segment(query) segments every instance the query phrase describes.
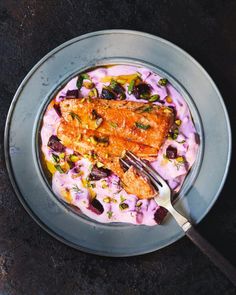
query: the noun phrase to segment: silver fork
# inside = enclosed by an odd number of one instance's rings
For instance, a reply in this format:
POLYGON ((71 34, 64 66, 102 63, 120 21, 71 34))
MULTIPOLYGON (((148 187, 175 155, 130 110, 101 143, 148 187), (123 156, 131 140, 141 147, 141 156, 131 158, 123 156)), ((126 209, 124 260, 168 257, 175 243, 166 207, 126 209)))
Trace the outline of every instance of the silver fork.
POLYGON ((147 177, 158 192, 154 198, 158 205, 168 210, 185 233, 186 236, 207 256, 226 276, 236 287, 236 269, 205 239, 204 239, 186 218, 174 209, 171 202, 171 191, 169 187, 166 182, 162 178, 153 168, 144 161, 139 158, 131 152, 127 151, 124 156, 125 157, 120 158, 121 163, 128 169, 131 165, 139 172, 147 177))

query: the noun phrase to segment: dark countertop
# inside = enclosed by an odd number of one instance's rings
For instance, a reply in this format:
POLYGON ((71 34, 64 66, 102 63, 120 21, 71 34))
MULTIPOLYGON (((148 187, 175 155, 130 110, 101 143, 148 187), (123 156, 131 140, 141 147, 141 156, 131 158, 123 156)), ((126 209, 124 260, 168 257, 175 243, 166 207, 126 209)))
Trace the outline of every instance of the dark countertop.
MULTIPOLYGON (((180 46, 198 60, 214 79, 222 94, 229 112, 232 126, 236 127, 236 112, 232 105, 235 100, 236 92, 236 2, 219 0, 151 1, 115 1, 101 0, 78 1, 74 0, 62 1, 42 1, 35 0, 15 1, 1 0, 0 5, 0 85, 1 89, 0 118, 1 139, 0 146, 0 295, 4 295, 85 294, 196 294, 236 294, 232 285, 186 237, 174 244, 154 253, 142 256, 122 259, 116 259, 94 256, 71 249, 54 239, 42 230, 28 215, 14 194, 5 168, 3 150, 3 133, 7 112, 16 89, 29 70, 48 52, 65 41, 82 34, 97 30, 114 28, 133 29, 148 32, 167 39, 180 46)), ((220 197, 210 212, 198 227, 199 231, 226 257, 236 266, 236 202, 235 193, 232 189, 234 183, 235 167, 235 156, 233 156, 230 172, 220 197)))

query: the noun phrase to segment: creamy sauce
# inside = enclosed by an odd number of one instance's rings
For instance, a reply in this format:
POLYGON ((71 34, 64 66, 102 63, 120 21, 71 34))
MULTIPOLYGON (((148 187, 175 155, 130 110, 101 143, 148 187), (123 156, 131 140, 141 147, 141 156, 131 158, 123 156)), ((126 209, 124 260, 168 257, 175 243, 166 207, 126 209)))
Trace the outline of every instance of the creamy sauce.
MULTIPOLYGON (((52 169, 53 174, 52 179, 52 188, 55 194, 68 203, 78 207, 84 214, 91 218, 103 223, 114 222, 126 222, 136 224, 154 225, 157 224, 154 218, 155 213, 159 207, 153 199, 149 200, 140 200, 134 195, 128 194, 119 184, 119 178, 114 174, 98 181, 86 182, 86 179, 91 170, 91 163, 88 159, 82 158, 75 163, 75 167, 71 169, 66 173, 61 173, 52 169), (91 197, 96 196, 97 200, 101 203, 104 209, 103 213, 99 214, 91 208, 90 203, 91 197), (121 203, 125 203, 129 206, 123 210, 120 206, 121 203), (78 177, 78 171, 80 171, 80 175, 78 177)), ((97 68, 87 72, 99 93, 100 94, 104 85, 109 85, 109 82, 101 82, 101 79, 108 76, 130 75, 139 72, 143 80, 151 86, 152 94, 159 94, 160 100, 165 102, 164 105, 175 107, 176 111, 176 118, 181 120, 178 137, 175 140, 171 139, 167 139, 159 152, 156 160, 151 163, 154 169, 166 180, 173 191, 178 192, 189 170, 195 161, 199 145, 196 140, 196 132, 187 103, 177 90, 169 83, 165 86, 158 85, 158 81, 162 78, 158 75, 145 68, 126 65, 118 65, 114 66, 97 68), (166 159, 166 150, 169 145, 177 148, 178 153, 178 157, 184 157, 185 161, 184 164, 173 159, 166 159), (167 96, 172 99, 166 99, 167 96)), ((48 108, 45 113, 43 120, 43 125, 41 130, 42 146, 42 151, 47 161, 54 167, 52 156, 52 150, 47 146, 50 135, 56 135, 58 126, 60 122, 60 118, 54 108, 48 108)), ((64 86, 57 94, 55 100, 58 102, 64 99, 68 90, 72 90, 76 89, 77 76, 64 86)), ((126 99, 131 101, 148 102, 145 100, 137 100, 133 94, 128 94, 127 89, 128 85, 126 83, 126 99)), ((90 90, 82 87, 80 91, 80 97, 87 97, 90 90)), ((73 154, 73 150, 67 148, 65 154, 73 154)), ((153 104, 160 104, 158 101, 153 104)))

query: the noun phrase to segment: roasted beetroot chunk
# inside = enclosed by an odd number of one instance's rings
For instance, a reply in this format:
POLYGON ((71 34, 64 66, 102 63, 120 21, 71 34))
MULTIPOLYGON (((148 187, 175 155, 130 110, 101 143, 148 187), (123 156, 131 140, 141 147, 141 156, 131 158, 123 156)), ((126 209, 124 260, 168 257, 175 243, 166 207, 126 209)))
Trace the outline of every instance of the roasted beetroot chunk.
POLYGON ((142 83, 138 84, 138 85, 134 87, 133 92, 134 96, 138 99, 148 99, 150 96, 151 90, 149 85, 145 83, 142 83))
POLYGON ((90 174, 88 178, 90 179, 88 180, 99 180, 103 178, 108 177, 111 173, 112 172, 108 169, 102 167, 98 168, 97 166, 93 166, 93 167, 90 174))
POLYGON ((169 145, 166 150, 166 155, 168 159, 175 159, 177 156, 177 149, 174 147, 170 145, 169 145))
POLYGON ((78 98, 79 96, 79 90, 77 89, 73 89, 75 90, 68 90, 66 94, 66 98, 78 98))
POLYGON ((62 116, 60 106, 59 104, 54 104, 53 108, 54 108, 58 116, 61 117, 62 116))
POLYGON ((49 139, 48 143, 48 147, 49 147, 56 152, 60 152, 60 153, 65 151, 65 146, 61 143, 59 139, 56 135, 52 135, 49 139))
POLYGON ((107 87, 105 89, 105 86, 102 90, 101 96, 104 100, 105 99, 109 100, 116 99, 116 95, 111 88, 107 87))
POLYGON ((101 203, 95 198, 90 202, 90 204, 89 209, 95 213, 99 215, 103 213, 104 211, 104 209, 101 203))
POLYGON ((158 223, 156 224, 161 224, 163 220, 167 214, 168 211, 164 208, 163 207, 159 207, 156 211, 154 215, 154 220, 158 223))

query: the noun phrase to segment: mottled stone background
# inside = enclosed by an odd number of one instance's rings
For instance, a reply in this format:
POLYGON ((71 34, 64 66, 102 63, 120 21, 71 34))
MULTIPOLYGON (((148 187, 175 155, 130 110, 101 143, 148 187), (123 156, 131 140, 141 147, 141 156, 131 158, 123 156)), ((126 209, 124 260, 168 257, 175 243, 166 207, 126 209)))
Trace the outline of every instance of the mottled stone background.
MULTIPOLYGON (((17 1, 1 0, 0 5, 0 130, 1 134, 0 155, 0 294, 4 295, 85 294, 171 294, 236 294, 232 285, 186 237, 165 249, 144 256, 121 259, 104 258, 83 253, 65 246, 48 235, 29 217, 17 199, 13 191, 6 172, 3 153, 3 135, 6 115, 13 96, 19 84, 27 73, 46 53, 67 40, 85 33, 103 29, 118 28, 139 30, 151 33, 170 40, 188 52, 201 63, 213 78, 221 91, 230 115, 232 127, 236 128, 236 113, 233 104, 236 98, 236 1, 211 0, 149 1, 123 1, 96 0, 82 1, 70 0, 66 1, 46 0, 17 1)), ((235 159, 234 154, 229 176, 219 199, 208 215, 198 227, 200 232, 236 266, 236 207, 235 182, 235 159)))

